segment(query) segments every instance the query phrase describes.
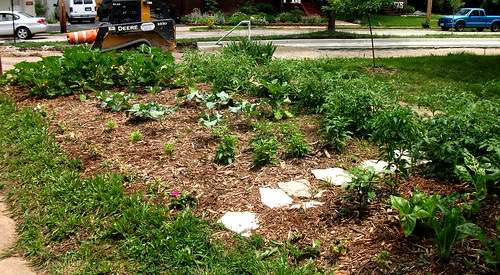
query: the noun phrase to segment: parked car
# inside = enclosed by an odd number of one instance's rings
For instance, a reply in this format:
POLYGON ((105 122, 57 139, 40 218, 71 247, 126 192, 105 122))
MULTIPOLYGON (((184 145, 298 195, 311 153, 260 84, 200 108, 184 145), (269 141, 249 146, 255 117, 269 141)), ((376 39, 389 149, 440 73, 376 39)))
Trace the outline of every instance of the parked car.
POLYGON ((500 31, 500 16, 487 16, 484 9, 474 8, 464 8, 459 10, 456 14, 442 17, 438 20, 438 24, 444 32, 454 27, 456 31, 464 31, 465 28, 475 28, 479 31, 482 31, 486 28, 490 28, 494 32, 500 31))
MULTIPOLYGON (((97 8, 95 0, 65 0, 64 4, 65 8, 66 16, 68 22, 72 23, 79 22, 85 20, 87 20, 94 24, 97 14, 97 8)), ((60 10, 56 9, 57 13, 57 17, 60 18, 60 10)), ((59 5, 59 1, 58 4, 55 4, 56 8, 59 5)))
POLYGON ((15 34, 17 38, 22 39, 28 39, 32 37, 37 33, 41 33, 46 32, 47 26, 45 18, 39 17, 34 17, 28 14, 21 12, 13 11, 0 11, 0 35, 6 36, 15 34))

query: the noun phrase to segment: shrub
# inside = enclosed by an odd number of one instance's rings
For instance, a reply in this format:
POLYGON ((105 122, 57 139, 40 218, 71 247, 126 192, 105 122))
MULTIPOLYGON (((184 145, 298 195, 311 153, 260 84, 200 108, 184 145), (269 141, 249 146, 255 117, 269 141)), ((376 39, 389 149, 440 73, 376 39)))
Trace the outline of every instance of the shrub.
POLYGON ((347 192, 347 198, 353 203, 354 203, 357 209, 363 211, 367 209, 369 204, 375 197, 374 185, 377 179, 377 174, 373 171, 368 169, 358 168, 354 168, 349 171, 353 179, 343 187, 347 192))
POLYGON ((233 55, 244 54, 249 56, 253 58, 258 64, 262 64, 267 63, 271 60, 275 51, 277 47, 272 44, 271 42, 264 44, 260 42, 247 39, 242 39, 242 40, 235 42, 234 41, 230 43, 225 47, 223 48, 222 52, 225 54, 229 54, 233 55))
POLYGON ((277 161, 277 155, 279 147, 279 144, 275 137, 270 138, 260 138, 254 139, 251 143, 253 161, 256 166, 263 166, 267 164, 275 164, 277 161))
POLYGON ((355 135, 363 137, 367 137, 370 132, 370 126, 368 122, 376 113, 385 108, 389 103, 388 99, 382 96, 385 93, 387 93, 387 86, 383 85, 379 86, 379 83, 362 78, 344 81, 329 92, 322 107, 322 111, 325 118, 324 123, 335 117, 340 117, 347 126, 347 130, 355 135))
POLYGON ((301 22, 302 16, 304 16, 303 10, 295 9, 294 10, 287 12, 281 13, 277 16, 276 20, 277 22, 288 23, 297 23, 301 22))
POLYGON ((285 156, 293 158, 301 158, 305 156, 310 153, 310 148, 306 141, 304 136, 301 132, 297 125, 290 123, 286 123, 281 125, 280 129, 285 151, 285 156))
POLYGON ((331 116, 325 115, 322 120, 322 130, 324 139, 327 145, 331 148, 338 152, 340 152, 346 147, 347 141, 351 139, 353 133, 348 130, 350 122, 347 118, 336 116, 331 116))
POLYGON ((481 101, 467 105, 467 108, 453 107, 447 110, 446 114, 439 114, 431 119, 424 121, 424 128, 427 129, 425 137, 423 141, 422 148, 426 158, 432 161, 430 164, 433 172, 439 175, 448 177, 450 172, 458 165, 462 165, 463 163, 465 149, 478 158, 483 158, 483 157, 495 159, 495 144, 499 144, 500 128, 498 121, 500 114, 500 109, 495 105, 487 101, 481 101))
POLYGON ((382 146, 383 156, 390 164, 395 164, 399 167, 399 171, 403 172, 403 175, 407 175, 407 168, 415 163, 414 160, 419 153, 419 144, 423 136, 421 123, 416 114, 410 108, 397 107, 385 110, 378 113, 369 121, 371 129, 371 136, 373 140, 382 146), (410 160, 404 157, 406 152, 413 156, 410 160))
POLYGON ((130 133, 129 137, 129 141, 132 141, 130 142, 135 143, 141 140, 142 140, 143 135, 142 134, 140 130, 134 130, 134 131, 130 133))
POLYGON ((225 136, 224 136, 220 144, 217 146, 216 151, 215 158, 215 162, 221 164, 228 165, 234 162, 237 148, 237 142, 238 140, 236 136, 231 135, 227 135, 225 136))

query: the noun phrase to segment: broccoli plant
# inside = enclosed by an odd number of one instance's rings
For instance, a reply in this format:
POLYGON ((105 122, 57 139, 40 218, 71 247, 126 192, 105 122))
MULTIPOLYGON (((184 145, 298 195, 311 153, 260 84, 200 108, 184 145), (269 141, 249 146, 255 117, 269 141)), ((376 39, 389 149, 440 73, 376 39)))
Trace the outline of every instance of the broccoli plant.
POLYGON ((134 97, 130 94, 129 94, 122 92, 116 92, 112 93, 108 92, 101 92, 96 96, 101 102, 100 107, 103 109, 109 110, 112 112, 117 112, 128 109, 131 107, 130 100, 134 97))
POLYGON ((155 120, 160 118, 168 114, 174 113, 176 109, 163 106, 153 102, 145 104, 141 103, 133 105, 127 112, 133 119, 155 120))

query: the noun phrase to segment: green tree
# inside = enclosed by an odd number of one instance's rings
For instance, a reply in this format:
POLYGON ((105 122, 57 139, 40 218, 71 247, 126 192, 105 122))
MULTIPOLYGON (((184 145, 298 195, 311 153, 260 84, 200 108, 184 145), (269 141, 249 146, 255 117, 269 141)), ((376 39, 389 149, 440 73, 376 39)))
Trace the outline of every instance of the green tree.
POLYGON ((329 18, 329 30, 334 32, 335 28, 335 20, 336 16, 342 16, 359 18, 366 17, 368 18, 369 27, 370 31, 372 48, 373 66, 375 66, 375 55, 374 48, 372 27, 371 20, 371 15, 381 10, 385 6, 393 5, 394 0, 327 0, 323 7, 323 11, 327 13, 329 18))

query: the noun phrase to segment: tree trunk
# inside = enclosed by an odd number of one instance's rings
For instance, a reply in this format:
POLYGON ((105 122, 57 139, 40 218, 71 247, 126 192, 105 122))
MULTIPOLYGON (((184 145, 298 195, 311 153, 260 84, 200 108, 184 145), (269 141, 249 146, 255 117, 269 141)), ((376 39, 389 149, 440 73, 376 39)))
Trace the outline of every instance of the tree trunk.
POLYGON ((375 54, 374 41, 372 29, 371 19, 371 15, 369 13, 368 16, 368 20, 370 32, 371 42, 372 54, 373 68, 377 67, 376 66, 375 61, 375 54))
POLYGON ((336 15, 334 11, 332 11, 328 13, 328 31, 331 32, 335 32, 336 28, 336 15))

